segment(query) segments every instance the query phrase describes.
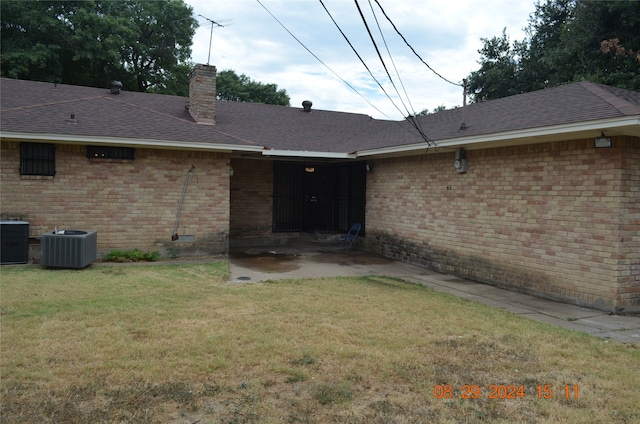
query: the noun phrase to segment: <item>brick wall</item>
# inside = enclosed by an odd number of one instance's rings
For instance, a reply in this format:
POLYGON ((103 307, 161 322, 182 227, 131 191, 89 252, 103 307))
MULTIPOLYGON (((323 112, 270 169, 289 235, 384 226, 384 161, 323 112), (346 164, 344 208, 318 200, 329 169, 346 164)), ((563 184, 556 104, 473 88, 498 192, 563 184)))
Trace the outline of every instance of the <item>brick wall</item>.
POLYGON ((231 237, 238 239, 243 238, 258 238, 271 237, 272 233, 273 187, 273 161, 232 159, 233 174, 231 181, 231 212, 230 231, 231 237))
POLYGON ((376 160, 367 181, 367 247, 383 255, 476 280, 575 303, 619 312, 640 307, 638 189, 638 155, 639 139, 614 139, 614 148, 594 150, 593 139, 481 150, 467 151, 468 172, 460 175, 454 171, 454 152, 437 153, 415 157, 376 160))
POLYGON ((630 143, 623 151, 620 159, 622 171, 621 186, 622 195, 620 209, 621 222, 620 231, 620 239, 621 249, 618 257, 619 277, 619 298, 622 305, 640 305, 640 143, 636 140, 635 144, 630 143))
POLYGON ((0 199, 3 218, 23 219, 29 222, 31 237, 37 237, 55 227, 98 230, 98 249, 102 252, 117 248, 167 251, 170 247, 184 254, 206 254, 226 253, 228 249, 229 217, 229 155, 220 153, 190 152, 137 148, 134 160, 127 161, 119 160, 87 159, 85 146, 56 145, 56 177, 37 177, 21 176, 19 172, 19 144, 2 141, 2 190, 0 199), (189 181, 177 232, 181 235, 195 235, 195 243, 171 242, 175 222, 186 174, 192 164, 196 167, 189 181))
POLYGON ((207 124, 215 124, 216 96, 216 88, 217 70, 215 66, 198 64, 192 70, 189 77, 189 112, 196 122, 207 124))
POLYGON ((249 246, 280 244, 287 244, 293 239, 299 238, 302 234, 293 232, 279 233, 273 233, 273 200, 274 162, 270 160, 234 159, 231 162, 234 174, 231 178, 230 211, 230 244, 232 249, 236 247, 240 249, 249 246))

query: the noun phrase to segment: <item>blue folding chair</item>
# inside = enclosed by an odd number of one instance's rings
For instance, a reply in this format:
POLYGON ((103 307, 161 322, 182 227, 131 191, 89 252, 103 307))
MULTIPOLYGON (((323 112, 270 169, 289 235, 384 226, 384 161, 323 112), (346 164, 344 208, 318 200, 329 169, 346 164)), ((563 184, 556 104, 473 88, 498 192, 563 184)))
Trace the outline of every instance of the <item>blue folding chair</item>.
POLYGON ((357 242, 359 238, 359 233, 361 229, 361 225, 360 223, 356 223, 351 226, 351 227, 348 233, 344 235, 341 236, 343 244, 348 241, 349 245, 347 246, 346 251, 349 252, 353 245, 353 244, 357 242))

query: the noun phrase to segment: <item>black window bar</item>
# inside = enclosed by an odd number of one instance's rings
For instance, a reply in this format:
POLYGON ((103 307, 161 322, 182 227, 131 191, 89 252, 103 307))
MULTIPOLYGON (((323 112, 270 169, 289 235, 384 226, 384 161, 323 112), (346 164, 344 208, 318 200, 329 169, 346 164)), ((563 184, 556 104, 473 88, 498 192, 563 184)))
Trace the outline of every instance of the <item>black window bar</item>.
POLYGON ((87 157, 91 159, 106 159, 129 160, 133 160, 134 158, 135 149, 128 147, 104 146, 87 146, 87 157))
POLYGON ((25 143, 20 143, 20 151, 21 155, 20 160, 20 171, 21 175, 55 176, 55 145, 46 143, 25 143))

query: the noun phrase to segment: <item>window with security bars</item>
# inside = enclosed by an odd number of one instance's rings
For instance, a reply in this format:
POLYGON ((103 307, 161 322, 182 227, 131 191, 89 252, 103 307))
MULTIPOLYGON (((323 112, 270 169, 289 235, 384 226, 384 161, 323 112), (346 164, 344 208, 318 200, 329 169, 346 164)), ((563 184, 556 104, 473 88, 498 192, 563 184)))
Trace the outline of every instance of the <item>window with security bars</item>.
POLYGON ((134 155, 135 149, 128 147, 106 146, 87 146, 87 157, 91 159, 107 159, 130 160, 134 160, 134 155))
POLYGON ((46 143, 20 143, 20 150, 21 155, 20 160, 20 171, 21 175, 55 176, 55 145, 46 143))

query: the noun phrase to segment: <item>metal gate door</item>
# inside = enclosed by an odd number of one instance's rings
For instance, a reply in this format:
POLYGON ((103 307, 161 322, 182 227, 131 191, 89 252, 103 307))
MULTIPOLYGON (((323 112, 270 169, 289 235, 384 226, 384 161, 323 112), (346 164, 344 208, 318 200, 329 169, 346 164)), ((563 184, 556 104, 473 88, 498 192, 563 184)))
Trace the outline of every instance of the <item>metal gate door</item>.
POLYGON ((360 162, 345 164, 314 164, 294 162, 276 162, 274 165, 273 232, 345 232, 353 222, 361 222, 364 226, 366 178, 364 163, 360 162))

